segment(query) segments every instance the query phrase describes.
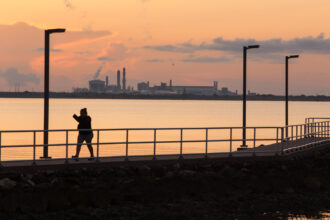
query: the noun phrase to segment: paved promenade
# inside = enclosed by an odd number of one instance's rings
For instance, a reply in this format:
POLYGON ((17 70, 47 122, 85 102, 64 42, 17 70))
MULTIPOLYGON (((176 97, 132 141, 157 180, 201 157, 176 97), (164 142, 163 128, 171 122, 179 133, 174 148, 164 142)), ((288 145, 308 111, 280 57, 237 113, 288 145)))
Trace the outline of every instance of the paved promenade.
POLYGON ((214 158, 225 158, 234 157, 249 158, 257 156, 258 157, 262 157, 285 156, 295 154, 304 151, 312 151, 320 147, 329 146, 326 144, 330 143, 330 138, 319 137, 317 138, 306 138, 292 141, 288 141, 281 143, 277 143, 269 145, 263 145, 252 148, 242 149, 238 151, 235 151, 230 154, 229 152, 217 153, 210 153, 206 155, 205 153, 195 154, 183 154, 182 156, 178 154, 172 155, 157 155, 155 159, 153 155, 135 156, 129 156, 127 159, 125 156, 109 157, 102 157, 97 160, 96 158, 90 161, 88 158, 81 158, 77 161, 72 159, 50 159, 46 160, 40 159, 35 161, 31 160, 19 161, 6 161, 1 163, 3 167, 35 166, 47 166, 69 164, 81 164, 104 163, 108 163, 138 161, 166 160, 191 159, 214 158))

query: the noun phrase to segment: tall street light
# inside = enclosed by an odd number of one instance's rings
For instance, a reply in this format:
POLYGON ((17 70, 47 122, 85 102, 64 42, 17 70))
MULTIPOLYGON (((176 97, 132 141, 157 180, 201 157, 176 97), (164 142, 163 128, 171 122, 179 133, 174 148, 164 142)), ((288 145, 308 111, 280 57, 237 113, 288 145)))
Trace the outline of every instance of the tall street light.
POLYGON ((289 55, 291 56, 286 56, 285 59, 285 94, 286 92, 285 97, 285 117, 286 133, 286 138, 288 138, 288 69, 289 59, 295 58, 299 58, 299 55, 289 55))
POLYGON ((260 45, 251 45, 247 46, 244 46, 243 49, 243 123, 242 127, 243 127, 242 143, 241 147, 244 148, 246 148, 247 147, 246 142, 246 77, 246 66, 247 54, 247 50, 252 49, 256 49, 260 47, 260 45))
POLYGON ((46 30, 45 31, 45 52, 44 59, 45 57, 44 66, 44 153, 42 158, 47 159, 51 159, 48 155, 48 143, 49 113, 49 40, 50 34, 55 33, 62 33, 66 31, 65 29, 48 29, 46 30))

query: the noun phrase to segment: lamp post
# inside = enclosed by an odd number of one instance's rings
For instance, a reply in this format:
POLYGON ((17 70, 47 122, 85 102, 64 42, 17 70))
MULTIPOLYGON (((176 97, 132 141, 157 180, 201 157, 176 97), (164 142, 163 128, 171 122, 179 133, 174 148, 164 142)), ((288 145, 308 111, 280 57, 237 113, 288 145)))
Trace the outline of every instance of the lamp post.
POLYGON ((288 138, 288 69, 289 59, 295 58, 299 58, 299 55, 289 55, 291 56, 286 56, 285 59, 285 117, 286 133, 286 138, 288 138))
POLYGON ((242 128, 243 126, 242 144, 241 146, 242 148, 246 148, 247 147, 246 142, 246 80, 246 72, 247 50, 252 49, 256 49, 260 47, 260 45, 250 45, 248 46, 244 46, 243 49, 243 123, 242 128))
POLYGON ((55 33, 62 33, 66 31, 65 29, 48 29, 46 30, 45 31, 45 52, 44 59, 45 57, 44 64, 44 153, 42 158, 45 159, 51 159, 48 155, 48 140, 49 110, 49 40, 50 34, 55 33))

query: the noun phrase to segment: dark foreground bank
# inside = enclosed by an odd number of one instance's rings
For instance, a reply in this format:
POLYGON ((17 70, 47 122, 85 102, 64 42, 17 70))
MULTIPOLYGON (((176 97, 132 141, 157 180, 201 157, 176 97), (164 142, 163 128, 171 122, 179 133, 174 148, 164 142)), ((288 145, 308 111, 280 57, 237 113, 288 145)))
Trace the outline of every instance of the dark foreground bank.
POLYGON ((100 164, 86 167, 76 166, 53 168, 14 170, 2 169, 0 176, 0 219, 139 219, 270 219, 294 216, 321 217, 322 212, 329 212, 330 208, 330 154, 328 150, 296 158, 284 159, 277 158, 255 159, 200 160, 162 161, 143 163, 100 164))

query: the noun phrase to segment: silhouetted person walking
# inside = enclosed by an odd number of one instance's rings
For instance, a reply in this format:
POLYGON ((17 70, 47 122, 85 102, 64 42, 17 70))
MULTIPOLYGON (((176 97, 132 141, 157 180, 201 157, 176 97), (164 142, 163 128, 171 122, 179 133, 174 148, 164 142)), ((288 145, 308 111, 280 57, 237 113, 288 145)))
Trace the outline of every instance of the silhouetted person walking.
MULTIPOLYGON (((79 131, 79 133, 77 143, 76 155, 72 156, 72 158, 77 159, 79 158, 79 154, 81 149, 81 146, 85 140, 86 142, 91 155, 89 159, 89 160, 93 160, 94 158, 93 148, 91 144, 92 138, 93 138, 93 134, 92 130, 88 130, 84 131, 79 131)), ((74 119, 79 123, 78 125, 78 129, 91 129, 91 117, 87 115, 87 110, 88 109, 84 108, 80 110, 80 114, 79 118, 75 113, 73 116, 74 119)))

